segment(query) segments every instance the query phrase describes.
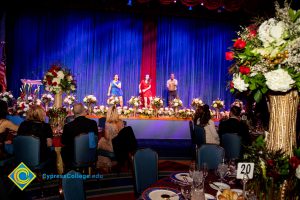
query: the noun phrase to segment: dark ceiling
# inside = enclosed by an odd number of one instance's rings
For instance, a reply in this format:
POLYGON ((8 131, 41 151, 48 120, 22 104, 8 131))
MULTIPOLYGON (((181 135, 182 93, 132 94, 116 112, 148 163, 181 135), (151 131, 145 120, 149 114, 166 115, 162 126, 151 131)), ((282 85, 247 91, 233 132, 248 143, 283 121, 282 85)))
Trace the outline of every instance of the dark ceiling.
MULTIPOLYGON (((221 2, 229 1, 234 3, 239 2, 240 6, 238 10, 234 11, 229 11, 223 6, 213 10, 209 10, 205 5, 195 5, 190 11, 188 6, 184 5, 184 0, 173 0, 167 5, 162 5, 160 0, 131 0, 132 4, 131 6, 127 5, 129 0, 26 0, 28 1, 20 0, 10 0, 0 4, 2 4, 0 9, 15 13, 24 10, 64 10, 68 9, 97 11, 122 12, 127 12, 150 16, 164 15, 211 19, 231 21, 242 22, 246 22, 255 17, 272 15, 274 12, 274 0, 218 0, 221 2)), ((299 9, 300 0, 293 0, 291 4, 294 9, 299 9)), ((279 0, 282 5, 284 0, 279 0)))

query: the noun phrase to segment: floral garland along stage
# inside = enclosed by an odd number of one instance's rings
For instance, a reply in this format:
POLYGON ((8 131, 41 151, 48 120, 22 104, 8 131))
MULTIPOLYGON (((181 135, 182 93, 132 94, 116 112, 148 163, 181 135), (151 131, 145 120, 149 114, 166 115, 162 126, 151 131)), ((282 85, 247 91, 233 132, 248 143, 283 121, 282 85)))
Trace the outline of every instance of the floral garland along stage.
POLYGON ((260 101, 264 94, 268 97, 269 103, 270 120, 269 125, 269 133, 267 139, 267 147, 272 150, 282 150, 291 157, 293 154, 293 149, 296 144, 296 131, 295 133, 297 107, 299 102, 298 93, 300 90, 300 11, 292 10, 286 1, 282 9, 276 1, 275 6, 276 13, 274 17, 266 20, 258 20, 253 24, 242 29, 238 34, 239 37, 235 40, 230 52, 226 52, 226 59, 235 61, 233 65, 228 69, 232 76, 232 80, 230 83, 230 91, 233 93, 240 92, 253 95, 256 102, 260 101))

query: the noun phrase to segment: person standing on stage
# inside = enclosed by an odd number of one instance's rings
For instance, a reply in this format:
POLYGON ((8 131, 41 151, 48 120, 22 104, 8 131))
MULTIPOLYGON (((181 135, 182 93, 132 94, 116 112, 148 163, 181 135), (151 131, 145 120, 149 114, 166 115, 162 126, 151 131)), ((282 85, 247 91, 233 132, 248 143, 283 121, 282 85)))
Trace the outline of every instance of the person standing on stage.
POLYGON ((120 106, 123 107, 123 92, 121 88, 121 81, 119 81, 119 77, 116 73, 114 76, 114 78, 110 83, 107 96, 114 96, 118 97, 120 102, 120 106))
POLYGON ((172 73, 170 74, 170 78, 167 82, 168 94, 168 102, 170 107, 172 103, 172 102, 176 97, 177 99, 177 90, 178 82, 175 78, 175 77, 174 73, 172 73))
POLYGON ((143 79, 139 85, 139 92, 141 95, 144 101, 144 107, 147 108, 148 106, 148 98, 149 100, 149 104, 151 103, 152 99, 151 84, 151 80, 149 75, 147 74, 144 79, 143 79))

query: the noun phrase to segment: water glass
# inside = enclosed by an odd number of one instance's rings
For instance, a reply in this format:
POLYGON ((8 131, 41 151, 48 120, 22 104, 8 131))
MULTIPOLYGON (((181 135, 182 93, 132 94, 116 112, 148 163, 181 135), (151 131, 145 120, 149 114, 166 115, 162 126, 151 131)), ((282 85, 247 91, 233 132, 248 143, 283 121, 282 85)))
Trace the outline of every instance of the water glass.
POLYGON ((203 179, 204 181, 203 173, 202 171, 196 170, 195 172, 194 170, 193 177, 193 186, 196 188, 202 187, 203 189, 203 179))
POLYGON ((201 170, 202 170, 204 179, 207 177, 208 173, 208 168, 207 163, 203 163, 201 170))
POLYGON ((191 200, 205 200, 205 196, 203 188, 192 188, 191 193, 191 200))
POLYGON ((221 182, 225 180, 226 179, 224 179, 228 171, 228 166, 226 164, 222 163, 220 164, 219 164, 217 169, 217 173, 220 177, 220 180, 221 182))
POLYGON ((196 166, 195 162, 192 162, 190 165, 189 170, 189 174, 192 179, 193 177, 194 171, 196 170, 196 166))

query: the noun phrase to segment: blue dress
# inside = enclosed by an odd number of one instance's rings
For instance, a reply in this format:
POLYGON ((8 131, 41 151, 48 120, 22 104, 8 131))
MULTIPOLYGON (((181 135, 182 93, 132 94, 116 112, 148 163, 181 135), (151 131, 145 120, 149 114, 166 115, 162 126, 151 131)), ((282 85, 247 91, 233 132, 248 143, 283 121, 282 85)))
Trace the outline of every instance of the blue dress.
POLYGON ((111 95, 114 96, 123 96, 123 94, 122 89, 118 88, 115 84, 117 84, 117 85, 121 83, 120 81, 115 82, 115 83, 114 85, 114 81, 111 81, 110 85, 111 83, 111 95))

